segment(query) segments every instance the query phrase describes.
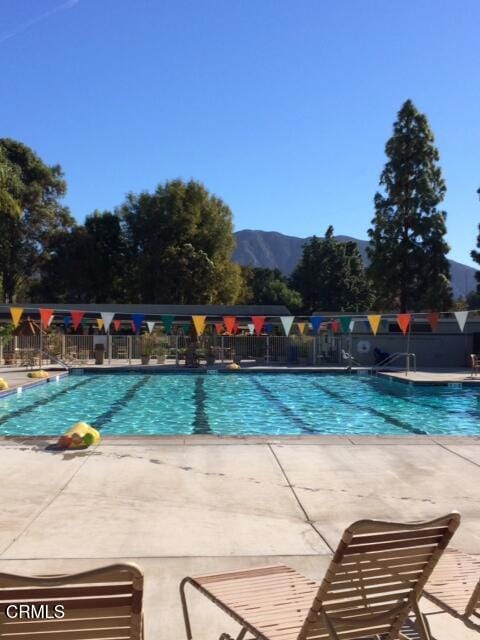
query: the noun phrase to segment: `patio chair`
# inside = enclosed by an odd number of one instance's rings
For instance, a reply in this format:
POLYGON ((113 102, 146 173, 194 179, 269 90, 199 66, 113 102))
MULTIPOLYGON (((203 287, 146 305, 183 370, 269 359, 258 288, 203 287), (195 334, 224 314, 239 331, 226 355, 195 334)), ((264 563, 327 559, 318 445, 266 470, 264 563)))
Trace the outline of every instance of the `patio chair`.
POLYGON ((88 640, 107 638, 138 640, 143 638, 142 606, 143 590, 143 575, 140 569, 132 564, 117 564, 72 575, 30 577, 0 573, 0 636, 17 640, 41 640, 55 637, 88 640), (59 605, 64 605, 64 617, 54 617, 60 613, 54 609, 59 605), (28 605, 29 618, 26 617, 26 608, 19 605, 28 605), (22 610, 24 615, 19 617, 22 610))
POLYGON ((447 550, 439 562, 425 588, 425 596, 442 609, 459 618, 468 626, 477 630, 480 630, 480 559, 456 550, 447 550))
MULTIPOLYGON (((460 522, 459 513, 453 513, 428 522, 405 524, 366 520, 356 522, 346 529, 322 582, 317 582, 284 565, 278 565, 185 578, 179 585, 187 637, 191 640, 192 636, 185 595, 185 585, 190 584, 217 605, 242 627, 236 640, 242 640, 247 632, 262 640, 365 640, 370 639, 395 640, 408 638, 406 624, 414 624, 417 637, 423 640, 431 640, 428 625, 417 604, 427 580, 460 522), (406 620, 412 613, 415 621, 406 620)), ((225 632, 220 640, 226 640, 231 637, 225 632)))
POLYGON ((480 368, 480 358, 479 356, 475 354, 470 354, 471 362, 472 377, 476 376, 480 368))

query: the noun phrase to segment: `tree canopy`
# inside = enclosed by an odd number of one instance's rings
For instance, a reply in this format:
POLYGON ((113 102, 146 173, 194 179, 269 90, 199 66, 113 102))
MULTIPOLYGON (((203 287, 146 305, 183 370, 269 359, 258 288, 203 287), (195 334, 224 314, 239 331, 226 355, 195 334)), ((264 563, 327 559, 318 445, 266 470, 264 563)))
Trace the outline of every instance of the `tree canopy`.
POLYGON ((302 299, 300 294, 289 286, 288 278, 283 275, 279 269, 274 269, 254 267, 242 267, 242 274, 244 285, 243 291, 238 301, 244 304, 275 305, 285 305, 293 313, 300 311, 302 307, 302 299))
POLYGON ((301 259, 291 276, 292 286, 302 295, 304 311, 310 313, 317 310, 330 311, 357 311, 366 309, 370 306, 372 299, 372 292, 366 276, 361 256, 355 242, 337 242, 333 236, 333 227, 329 226, 323 240, 315 236, 309 239, 304 245, 301 259))
POLYGON ((419 113, 411 101, 407 100, 399 111, 392 136, 387 142, 385 151, 388 159, 380 178, 383 193, 377 192, 374 199, 375 215, 368 233, 370 237, 368 252, 371 261, 369 272, 377 293, 379 306, 388 309, 396 308, 404 312, 408 310, 447 310, 452 304, 449 263, 446 256, 449 249, 444 237, 446 233, 446 212, 436 208, 444 199, 446 188, 438 163, 439 154, 434 144, 434 137, 425 115, 419 113))

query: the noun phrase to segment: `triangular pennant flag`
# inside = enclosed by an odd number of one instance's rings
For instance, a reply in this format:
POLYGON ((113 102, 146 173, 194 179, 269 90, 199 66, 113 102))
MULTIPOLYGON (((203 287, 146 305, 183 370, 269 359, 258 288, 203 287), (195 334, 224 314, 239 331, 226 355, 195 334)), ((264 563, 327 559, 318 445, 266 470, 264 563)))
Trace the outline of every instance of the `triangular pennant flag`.
POLYGON ((367 317, 368 325, 371 329, 374 335, 377 335, 378 330, 381 323, 381 315, 368 315, 367 317))
POLYGON ((155 325, 155 321, 147 321, 146 324, 147 324, 148 332, 151 333, 152 333, 153 330, 155 325))
POLYGON ((118 332, 120 330, 121 326, 121 320, 114 320, 113 322, 114 330, 118 332))
POLYGON ((340 330, 341 326, 339 321, 337 320, 336 320, 331 323, 331 324, 333 332, 338 333, 340 330))
POLYGON ((132 314, 132 320, 134 327, 135 332, 138 333, 140 332, 145 316, 146 315, 138 313, 136 314, 132 314))
POLYGON ((267 334, 271 334, 273 331, 273 324, 271 323, 267 323, 264 325, 264 329, 267 334))
POLYGON ((259 336, 262 331, 263 326, 265 322, 266 317, 264 316, 252 316, 252 321, 254 325, 256 335, 259 336))
POLYGON ((294 320, 294 316, 281 316, 280 318, 285 335, 288 336, 291 330, 292 325, 294 320))
POLYGON ((214 323, 215 332, 219 335, 222 334, 223 330, 223 323, 221 322, 218 322, 214 323))
POLYGON ((468 315, 468 311, 456 311, 458 312, 454 312, 454 314, 460 329, 463 333, 467 319, 468 315))
POLYGON ((234 333, 236 318, 233 316, 224 316, 223 319, 224 324, 227 332, 231 334, 234 333))
POLYGON ((104 320, 101 318, 97 318, 96 320, 99 331, 100 330, 104 328, 104 320))
POLYGON ((324 318, 320 316, 314 316, 309 319, 312 325, 312 327, 314 335, 317 335, 319 328, 323 321, 324 323, 324 318))
POLYGON ((303 335, 305 330, 306 324, 306 322, 298 322, 296 323, 300 334, 303 335))
POLYGON ((411 314, 407 313, 403 313, 401 314, 397 314, 397 322, 404 336, 406 334, 409 328, 411 319, 411 314))
POLYGON ((239 323, 237 319, 236 318, 234 325, 233 330, 234 328, 234 334, 236 335, 239 331, 239 323))
POLYGON ((71 316, 64 316, 63 318, 63 322, 66 328, 68 328, 72 323, 72 321, 71 316))
POLYGON ((23 313, 23 308, 11 307, 10 310, 13 325, 15 328, 19 325, 20 319, 23 313))
POLYGON ((437 312, 431 312, 427 314, 427 319, 429 323, 432 330, 434 332, 437 328, 440 317, 440 314, 437 312))
POLYGON ((162 316, 161 317, 161 321, 163 325, 165 333, 167 334, 171 333, 174 319, 174 315, 164 315, 162 316))
POLYGON ((356 320, 354 319, 353 318, 350 322, 349 327, 349 331, 352 332, 353 332, 355 325, 356 320))
POLYGON ((251 335, 253 335, 255 329, 255 325, 252 323, 247 323, 247 327, 250 334, 251 335))
POLYGON ((105 331, 108 331, 114 317, 114 313, 112 312, 101 312, 101 317, 103 321, 104 325, 105 331))
POLYGON ((53 310, 51 309, 39 309, 41 324, 42 328, 46 329, 49 325, 53 316, 53 310))
POLYGON ((340 317, 340 321, 342 332, 343 333, 348 333, 350 330, 350 325, 352 318, 349 316, 342 316, 340 317))
POLYGON ((77 330, 82 320, 84 315, 84 311, 73 311, 71 312, 70 312, 72 320, 72 323, 74 330, 77 330))
POLYGON ((197 334, 197 336, 201 336, 203 334, 205 327, 206 320, 206 316, 196 315, 195 315, 191 317, 197 334))

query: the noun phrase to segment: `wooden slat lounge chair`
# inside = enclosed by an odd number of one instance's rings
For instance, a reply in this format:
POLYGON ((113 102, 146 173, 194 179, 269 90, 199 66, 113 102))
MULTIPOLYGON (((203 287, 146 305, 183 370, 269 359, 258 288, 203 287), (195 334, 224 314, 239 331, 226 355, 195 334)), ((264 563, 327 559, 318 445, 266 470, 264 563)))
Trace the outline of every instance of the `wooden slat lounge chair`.
MULTIPOLYGON (((242 640, 248 631, 258 640, 364 640, 370 639, 395 640, 408 638, 407 631, 402 630, 410 614, 414 614, 417 637, 423 640, 431 639, 427 623, 417 604, 427 580, 460 522, 460 515, 456 512, 429 522, 409 524, 389 523, 371 520, 358 521, 346 529, 322 582, 318 583, 283 565, 279 565, 185 578, 179 586, 188 640, 193 639, 185 596, 185 585, 190 584, 217 605, 242 627, 237 640, 242 640)), ((231 637, 226 633, 221 635, 221 640, 226 640, 231 637)))
POLYGON ((459 618, 468 626, 477 630, 480 630, 480 559, 456 550, 447 550, 441 559, 425 587, 425 596, 438 606, 459 618))
MULTIPOLYGON (((117 564, 73 575, 41 577, 28 577, 0 573, 0 637, 4 640, 95 640, 99 639, 132 640, 141 640, 143 636, 142 609, 143 585, 143 574, 139 568, 131 564, 117 564), (9 604, 23 604, 36 605, 37 610, 40 605, 49 605, 49 612, 52 617, 54 605, 64 605, 64 618, 53 619, 9 618, 6 613, 9 604)), ((15 608, 9 608, 10 616, 15 614, 15 608)))

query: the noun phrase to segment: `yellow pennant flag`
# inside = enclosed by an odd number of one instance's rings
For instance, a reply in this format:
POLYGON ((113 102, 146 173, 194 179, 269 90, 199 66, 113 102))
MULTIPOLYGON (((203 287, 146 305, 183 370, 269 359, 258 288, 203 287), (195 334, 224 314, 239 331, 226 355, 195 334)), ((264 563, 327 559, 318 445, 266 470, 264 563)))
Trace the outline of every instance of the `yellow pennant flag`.
POLYGON ((378 331, 381 321, 381 315, 368 315, 367 317, 371 328, 374 335, 376 335, 378 331))
POLYGON ((206 320, 206 316, 202 316, 196 315, 192 317, 193 322, 197 335, 200 336, 203 334, 205 327, 206 320))
POLYGON ((306 324, 305 322, 298 322, 296 323, 299 331, 299 333, 303 335, 305 330, 306 324))
POLYGON ((15 328, 18 326, 21 317, 24 309, 22 308, 11 307, 10 310, 11 315, 13 324, 15 328))
POLYGON ((100 330, 104 328, 104 320, 101 318, 97 318, 96 320, 99 331, 100 330))

